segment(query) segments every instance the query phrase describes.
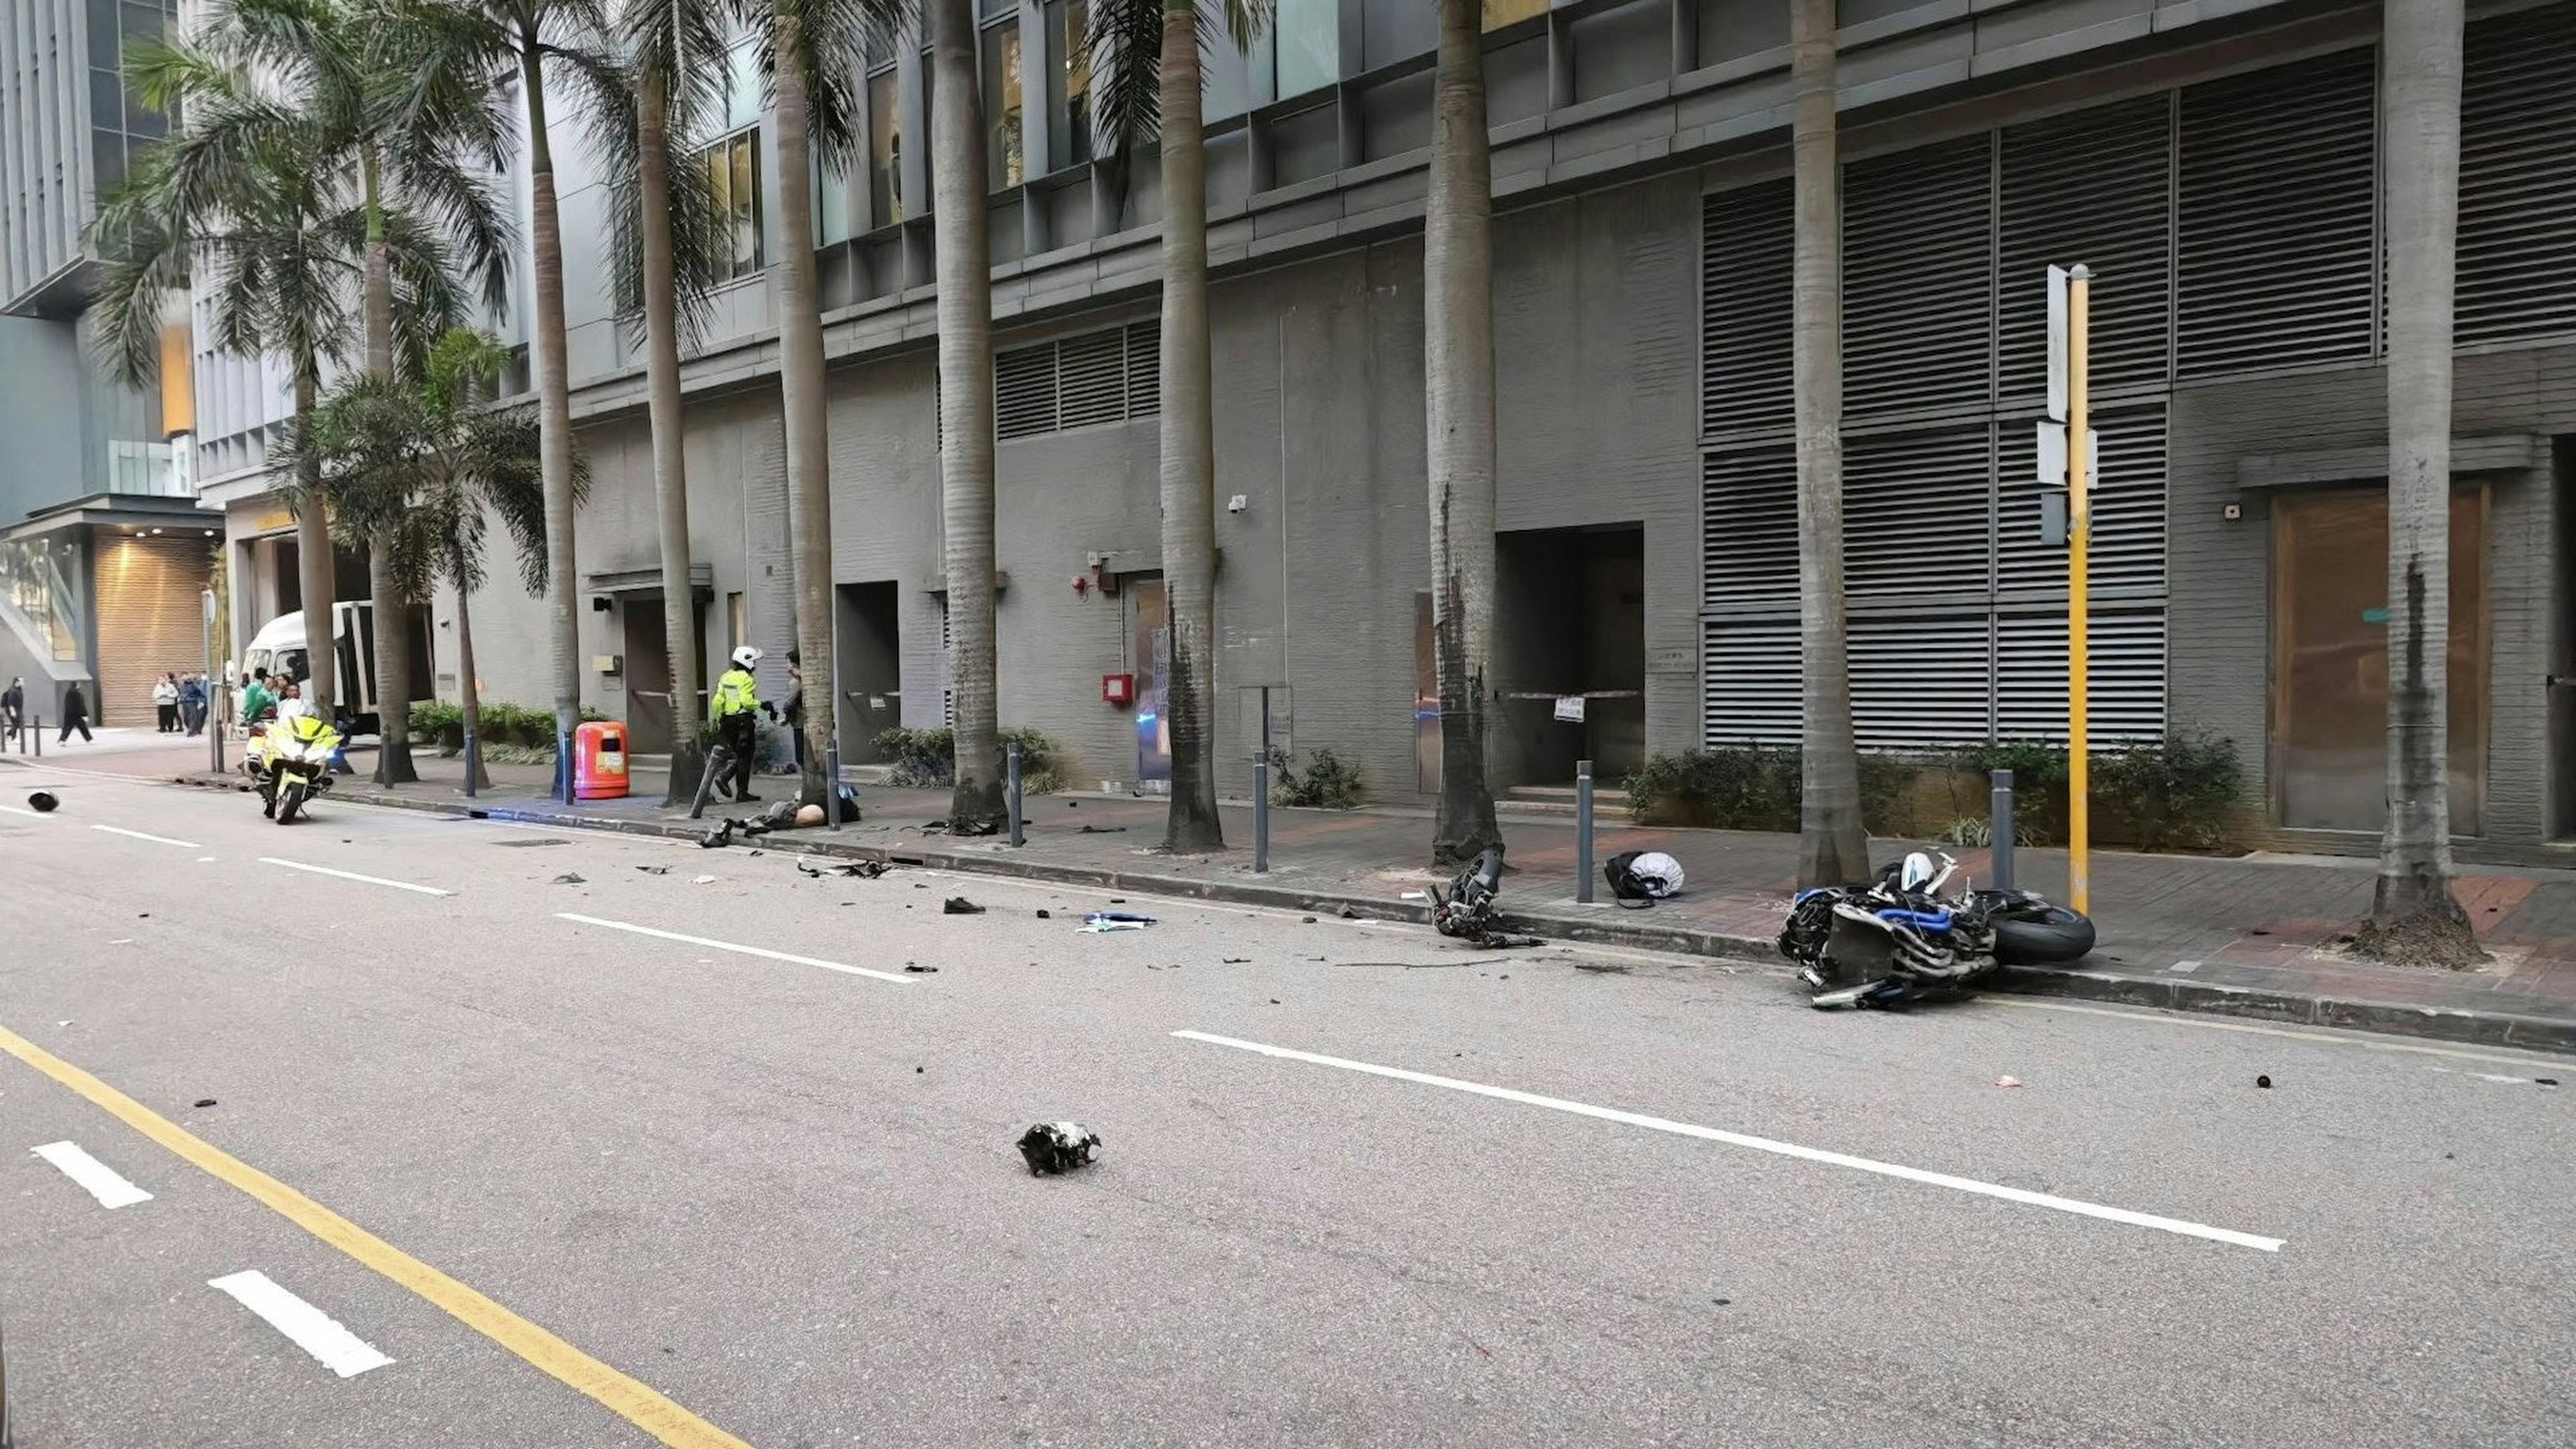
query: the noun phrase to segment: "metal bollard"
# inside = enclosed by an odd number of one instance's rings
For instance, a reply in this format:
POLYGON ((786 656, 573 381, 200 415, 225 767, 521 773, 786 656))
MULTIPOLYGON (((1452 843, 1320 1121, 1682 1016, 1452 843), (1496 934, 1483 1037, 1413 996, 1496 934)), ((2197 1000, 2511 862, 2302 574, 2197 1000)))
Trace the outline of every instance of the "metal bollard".
POLYGON ((479 759, 479 740, 477 731, 469 728, 462 732, 462 755, 464 763, 464 779, 463 792, 469 799, 478 795, 479 759))
POLYGON ((1016 849, 1024 845, 1023 771, 1023 745, 1015 740, 1007 746, 1007 783, 1009 818, 1009 844, 1016 849))
POLYGON ((34 755, 40 759, 42 755, 42 739, 44 723, 40 714, 34 717, 34 755))
POLYGON ((827 752, 827 788, 825 806, 828 830, 838 832, 842 826, 841 781, 841 756, 838 734, 836 728, 830 736, 827 752))
POLYGON ((1594 903, 1593 761, 1583 760, 1577 762, 1576 785, 1576 825, 1575 866, 1577 874, 1577 904, 1594 903))
POLYGON ((575 804, 575 775, 572 733, 558 724, 558 749, 554 774, 554 797, 567 805, 575 804))
POLYGON ((1990 808, 1991 842, 1990 885, 1997 890, 2014 890, 2014 859, 2015 837, 2013 773, 2010 769, 1996 769, 1990 772, 1991 785, 1990 808))
POLYGON ((1270 766, 1267 759, 1255 762, 1253 770, 1254 800, 1254 873, 1259 874, 1268 873, 1269 856, 1270 766))

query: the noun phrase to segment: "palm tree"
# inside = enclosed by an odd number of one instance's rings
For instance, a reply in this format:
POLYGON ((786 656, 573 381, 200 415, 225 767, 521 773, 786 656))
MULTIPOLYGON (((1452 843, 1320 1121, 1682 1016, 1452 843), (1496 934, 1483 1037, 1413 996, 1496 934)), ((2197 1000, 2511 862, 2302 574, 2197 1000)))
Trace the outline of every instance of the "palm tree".
POLYGON ((1792 79, 1795 212, 1793 361, 1802 613, 1802 823, 1798 876, 1800 886, 1840 885, 1865 878, 1868 867, 1849 694, 1842 535, 1841 253, 1834 0, 1793 0, 1792 79))
MULTIPOLYGON (((802 797, 809 803, 823 803, 838 697, 835 676, 827 402, 814 253, 813 180, 817 152, 830 173, 854 163, 866 36, 893 32, 902 20, 903 0, 740 0, 775 116, 775 184, 779 205, 781 255, 773 268, 780 325, 782 402, 797 631, 807 698, 821 705, 806 712, 802 797)), ((942 329, 952 303, 942 286, 942 329)), ((982 197, 969 209, 980 220, 982 197)))
POLYGON ((726 236, 705 172, 688 157, 696 119, 721 103, 726 39, 719 0, 631 0, 621 19, 636 94, 631 165, 613 170, 618 295, 639 304, 646 338, 646 366, 673 725, 666 804, 694 798, 704 761, 692 710, 704 675, 692 572, 679 359, 684 342, 695 338, 706 317, 708 291, 717 278, 714 265, 726 236))
POLYGON ((1433 863, 1448 866, 1503 844, 1486 775, 1485 751, 1495 582, 1496 467, 1491 239, 1490 138, 1482 62, 1482 7, 1478 0, 1439 0, 1439 32, 1425 229, 1426 398, 1432 596, 1442 731, 1442 781, 1435 819, 1433 863))
MULTIPOLYGON (((456 246, 482 284, 485 303, 497 309, 505 300, 511 233, 487 174, 504 163, 506 136, 481 75, 447 63, 428 47, 434 36, 349 0, 229 0, 197 28, 190 46, 146 45, 131 64, 142 88, 173 87, 180 96, 210 68, 231 74, 301 119, 309 149, 303 164, 352 177, 362 262, 359 288, 366 369, 376 377, 393 374, 405 309, 396 296, 405 287, 446 292, 444 279, 400 276, 402 241, 393 234, 398 210, 417 217, 416 232, 456 246)), ((411 628, 384 563, 371 557, 381 741, 375 777, 381 784, 415 780, 408 739, 411 628)), ((307 557, 305 611, 313 636, 328 640, 334 611, 327 548, 319 567, 307 557)), ((409 343, 416 353, 449 317, 441 313, 409 343)), ((224 137, 208 131, 198 138, 220 153, 224 137)), ((234 117, 254 127, 266 122, 256 114, 234 117)))
POLYGON ((2447 770, 2450 449, 2463 8, 2461 0, 2388 0, 2384 7, 2383 92, 2387 195, 2389 482, 2389 629, 2388 810, 2373 906, 2358 943, 2373 954, 2448 966, 2466 965, 2479 955, 2465 913, 2453 896, 2447 770))
MULTIPOLYGON (((364 541, 390 572, 395 593, 409 606, 423 605, 441 579, 454 587, 463 727, 469 738, 481 738, 471 620, 471 596, 485 584, 489 521, 498 517, 516 543, 523 584, 533 596, 545 592, 549 572, 540 424, 528 408, 486 409, 483 401, 508 359, 508 350, 489 335, 457 327, 435 343, 417 380, 362 374, 347 380, 290 429, 287 449, 300 477, 318 478, 335 505, 335 524, 353 541, 364 541)), ((587 476, 576 463, 576 497, 587 491, 587 476)), ((476 760, 477 788, 490 784, 476 760)))
POLYGON ((1103 133, 1115 147, 1158 134, 1164 215, 1161 350, 1161 497, 1164 571, 1171 639, 1164 704, 1172 761, 1166 848, 1178 853, 1223 849, 1214 775, 1213 616, 1215 567, 1212 378, 1209 323, 1205 153, 1202 124, 1202 44, 1220 26, 1238 48, 1248 49, 1269 25, 1270 0, 1224 0, 1213 14, 1190 0, 1124 0, 1094 6, 1089 44, 1104 62, 1097 68, 1103 133))

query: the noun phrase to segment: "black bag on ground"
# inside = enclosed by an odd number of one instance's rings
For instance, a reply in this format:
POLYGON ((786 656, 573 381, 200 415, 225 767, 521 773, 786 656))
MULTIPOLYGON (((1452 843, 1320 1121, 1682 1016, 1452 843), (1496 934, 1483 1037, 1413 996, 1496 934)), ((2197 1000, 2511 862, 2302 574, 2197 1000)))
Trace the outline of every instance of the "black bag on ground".
POLYGON ((1615 855, 1604 862, 1603 873, 1617 905, 1626 909, 1652 908, 1656 897, 1645 881, 1631 868, 1644 852, 1628 851, 1615 855))

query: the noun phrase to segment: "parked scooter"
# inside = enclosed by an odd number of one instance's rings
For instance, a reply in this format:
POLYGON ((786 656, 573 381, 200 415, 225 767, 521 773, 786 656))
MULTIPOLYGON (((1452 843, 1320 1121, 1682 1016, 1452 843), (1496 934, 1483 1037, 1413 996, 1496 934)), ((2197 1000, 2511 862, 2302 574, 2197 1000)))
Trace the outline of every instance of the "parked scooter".
POLYGON ((269 720, 252 741, 253 753, 245 764, 264 803, 264 814, 281 825, 291 823, 312 798, 329 790, 332 780, 329 763, 344 740, 339 731, 316 715, 297 714, 269 720))

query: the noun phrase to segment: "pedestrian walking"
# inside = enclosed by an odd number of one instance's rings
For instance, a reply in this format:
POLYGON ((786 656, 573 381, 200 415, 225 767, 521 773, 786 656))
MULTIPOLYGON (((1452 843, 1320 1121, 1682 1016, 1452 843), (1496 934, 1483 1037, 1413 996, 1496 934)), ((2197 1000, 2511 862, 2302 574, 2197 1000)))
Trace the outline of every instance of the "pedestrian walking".
POLYGON ((736 781, 735 799, 739 802, 755 802, 760 798, 750 792, 757 741, 757 716, 765 707, 775 719, 776 709, 759 701, 753 669, 763 655, 759 649, 747 645, 736 649, 731 656, 731 667, 719 678, 709 709, 721 743, 732 754, 736 781))
POLYGON ((75 682, 67 686, 62 701, 62 719, 57 744, 67 744, 70 736, 76 729, 85 742, 94 742, 88 722, 88 704, 79 683, 75 682))
POLYGON ((176 732, 178 728, 178 709, 180 693, 175 673, 167 673, 152 687, 151 698, 156 710, 158 733, 165 734, 176 732))
POLYGON ((13 676, 5 691, 0 691, 0 739, 16 740, 24 729, 24 685, 22 676, 13 676))
POLYGON ((182 679, 179 686, 181 722, 186 734, 192 738, 201 735, 205 723, 209 701, 206 677, 201 674, 192 673, 182 679))

